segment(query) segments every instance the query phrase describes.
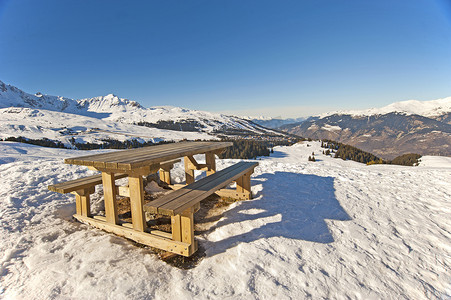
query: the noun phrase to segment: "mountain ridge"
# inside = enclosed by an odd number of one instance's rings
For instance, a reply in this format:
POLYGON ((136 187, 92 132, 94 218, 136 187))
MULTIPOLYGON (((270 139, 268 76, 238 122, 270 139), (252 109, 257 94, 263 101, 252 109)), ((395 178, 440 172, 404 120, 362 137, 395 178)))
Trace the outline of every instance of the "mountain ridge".
POLYGON ((0 138, 15 137, 21 136, 27 138, 38 139, 45 138, 62 142, 69 147, 74 140, 78 143, 101 143, 107 139, 117 139, 121 141, 140 138, 144 141, 161 141, 190 139, 191 140, 202 139, 207 140, 224 138, 240 138, 285 139, 289 134, 275 130, 266 128, 251 121, 237 117, 170 106, 158 106, 146 108, 139 103, 125 98, 120 98, 113 94, 76 100, 60 96, 45 95, 41 93, 31 94, 25 92, 18 88, 0 81, 0 138))

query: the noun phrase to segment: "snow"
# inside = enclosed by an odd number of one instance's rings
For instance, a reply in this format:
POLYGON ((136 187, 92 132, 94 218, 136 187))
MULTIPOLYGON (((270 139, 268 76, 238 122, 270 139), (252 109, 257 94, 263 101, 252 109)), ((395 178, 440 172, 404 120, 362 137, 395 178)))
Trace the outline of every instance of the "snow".
POLYGON ((382 115, 394 112, 404 113, 405 114, 410 115, 414 114, 419 115, 426 117, 436 117, 451 112, 451 97, 448 97, 439 99, 426 101, 410 100, 397 102, 393 103, 381 108, 372 108, 365 110, 357 110, 337 111, 320 114, 319 117, 322 118, 336 114, 340 114, 356 116, 363 116, 382 115))
MULTIPOLYGON (((71 215, 75 210, 73 195, 61 195, 47 190, 47 185, 92 174, 86 168, 63 164, 63 158, 83 154, 75 150, 43 148, 24 144, 0 142, 1 163, 0 202, 0 299, 46 299, 50 298, 91 299, 155 298, 160 299, 214 299, 218 298, 249 299, 301 299, 305 298, 322 299, 445 299, 451 297, 451 186, 451 159, 438 157, 424 157, 419 167, 408 167, 385 165, 366 165, 324 156, 318 142, 307 142, 289 147, 275 147, 273 157, 261 159, 252 179, 253 200, 237 202, 229 206, 220 219, 208 230, 198 235, 199 242, 207 254, 194 269, 183 270, 165 263, 145 248, 138 247, 124 239, 73 221, 71 215), (315 152, 316 162, 306 161, 315 152)), ((179 182, 183 180, 182 164, 176 164, 172 179, 179 182)), ((93 196, 93 211, 101 211, 101 198, 98 190, 93 196)), ((237 160, 222 160, 218 162, 218 169, 234 164, 237 160)))
POLYGON ((325 124, 321 129, 328 131, 340 131, 343 129, 339 126, 335 126, 327 124, 325 124))
POLYGON ((451 164, 451 157, 435 156, 422 156, 420 159, 419 167, 427 167, 444 168, 448 168, 451 164))
POLYGON ((7 85, 0 81, 0 138, 21 136, 34 139, 46 138, 63 142, 66 146, 70 146, 69 140, 73 137, 77 138, 79 142, 101 143, 103 139, 115 139, 123 141, 138 137, 148 140, 162 141, 188 139, 192 140, 201 139, 217 139, 215 132, 225 129, 245 130, 259 134, 264 133, 282 135, 272 130, 260 127, 247 120, 236 117, 202 111, 166 106, 143 107, 137 102, 122 98, 112 94, 91 98, 77 100, 56 96, 39 94, 31 95, 11 85, 7 85), (198 131, 173 131, 134 125, 140 122, 145 122, 155 124, 160 121, 171 122, 189 122, 196 123, 198 131), (96 128, 103 129, 102 133, 94 132, 96 128))

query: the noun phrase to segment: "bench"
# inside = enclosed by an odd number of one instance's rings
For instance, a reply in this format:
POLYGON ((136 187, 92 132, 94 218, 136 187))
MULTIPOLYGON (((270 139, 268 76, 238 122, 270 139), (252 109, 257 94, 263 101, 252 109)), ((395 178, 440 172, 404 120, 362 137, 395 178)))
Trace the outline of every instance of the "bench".
POLYGON ((238 163, 176 190, 144 205, 144 210, 150 213, 166 215, 171 216, 172 232, 172 240, 186 243, 191 245, 190 252, 188 256, 193 254, 197 249, 197 245, 194 239, 194 229, 193 214, 198 210, 200 202, 215 192, 221 195, 242 200, 252 198, 251 190, 250 177, 258 163, 256 162, 245 162, 243 161, 238 163), (222 189, 234 181, 236 182, 236 190, 222 189))
MULTIPOLYGON (((87 217, 91 216, 90 209, 90 195, 94 193, 96 185, 102 184, 102 174, 99 174, 59 183, 53 185, 49 185, 48 188, 51 191, 63 194, 70 193, 74 194, 76 199, 76 214, 87 217)), ((160 175, 160 180, 170 185, 170 171, 175 163, 181 162, 179 158, 173 160, 167 161, 160 163, 160 167, 159 171, 160 175)), ((127 187, 118 186, 120 187, 116 187, 118 196, 129 196, 129 191, 127 187)), ((114 176, 114 180, 122 179, 128 176, 128 174, 116 173, 114 176)))

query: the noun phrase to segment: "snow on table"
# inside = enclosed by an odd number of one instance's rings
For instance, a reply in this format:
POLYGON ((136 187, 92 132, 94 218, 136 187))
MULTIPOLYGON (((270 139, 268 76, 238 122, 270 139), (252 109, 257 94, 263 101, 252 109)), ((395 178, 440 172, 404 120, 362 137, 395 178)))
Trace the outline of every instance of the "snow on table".
MULTIPOLYGON (((194 269, 182 270, 168 265, 146 249, 137 247, 126 240, 73 221, 71 217, 76 208, 72 196, 55 194, 47 190, 48 185, 93 174, 81 167, 65 165, 62 158, 78 155, 76 151, 0 142, 0 188, 0 298, 45 299, 49 298, 94 299, 154 298, 163 299, 209 299, 214 298, 253 299, 323 298, 350 299, 437 299, 451 297, 451 181, 451 165, 410 167, 379 165, 370 166, 323 156, 318 143, 311 142, 287 147, 276 147, 274 157, 262 159, 251 181, 255 200, 233 203, 212 228, 199 236, 199 242, 206 250, 206 256, 194 269), (318 162, 306 161, 313 150, 318 162)), ((183 176, 182 164, 177 164, 172 178, 181 181, 183 176)), ((237 160, 224 160, 218 164, 218 170, 232 164, 237 160)), ((93 197, 93 210, 100 209, 101 199, 93 197)))

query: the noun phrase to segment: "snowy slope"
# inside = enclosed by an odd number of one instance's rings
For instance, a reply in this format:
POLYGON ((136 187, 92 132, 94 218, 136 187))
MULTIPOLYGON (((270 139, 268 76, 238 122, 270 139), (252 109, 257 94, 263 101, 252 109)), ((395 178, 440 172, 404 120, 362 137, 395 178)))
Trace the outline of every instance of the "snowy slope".
MULTIPOLYGON (((451 201, 451 162, 443 160, 439 169, 433 166, 407 167, 384 165, 370 166, 323 156, 319 143, 310 142, 289 147, 276 147, 273 157, 263 159, 252 178, 252 189, 256 199, 232 204, 219 220, 212 220, 210 228, 199 235, 199 242, 207 255, 194 269, 182 270, 165 263, 147 249, 136 246, 129 241, 73 221, 70 216, 75 210, 73 196, 52 193, 45 187, 58 181, 78 178, 92 173, 81 167, 62 164, 62 157, 84 155, 82 151, 43 148, 15 143, 0 142, 0 154, 3 162, 0 166, 0 237, 0 299, 46 299, 50 298, 87 299, 225 299, 448 299, 451 295, 451 201), (307 158, 313 151, 318 162, 308 162, 307 158)), ((176 181, 183 181, 183 167, 178 163, 172 177, 176 181)), ((100 192, 93 196, 93 210, 102 211, 100 192)), ((226 167, 237 160, 218 161, 218 169, 226 167)))
POLYGON ((445 98, 427 101, 410 100, 398 102, 393 103, 381 108, 373 108, 365 110, 356 110, 338 111, 321 114, 317 117, 322 118, 336 114, 340 115, 363 116, 382 115, 395 112, 402 113, 409 115, 414 114, 430 118, 440 116, 451 112, 451 97, 447 97, 445 98))
MULTIPOLYGON (((62 134, 58 134, 60 128, 64 128, 66 133, 79 132, 72 121, 76 121, 76 127, 82 126, 85 121, 90 124, 84 132, 97 128, 102 129, 120 127, 118 130, 137 135, 138 133, 144 137, 150 137, 164 140, 189 138, 196 139, 214 139, 217 134, 226 134, 232 131, 263 135, 267 134, 284 136, 278 133, 241 118, 207 112, 167 106, 160 106, 145 108, 135 101, 120 98, 112 94, 105 96, 77 100, 61 97, 45 95, 38 93, 34 95, 26 93, 16 87, 0 82, 0 125, 2 129, 0 137, 19 136, 30 138, 40 134, 44 137, 59 140, 66 143, 68 138, 62 134), (188 135, 178 133, 168 134, 168 130, 159 131, 161 129, 170 129, 170 131, 188 131, 188 135), (17 128, 16 124, 22 125, 28 129, 17 128), (146 126, 135 126, 139 123, 146 126), (185 123, 189 125, 184 128, 185 123)), ((80 141, 90 142, 99 140, 99 136, 90 136, 91 138, 83 139, 77 136, 80 141)), ((110 137, 116 139, 115 135, 110 137)))

